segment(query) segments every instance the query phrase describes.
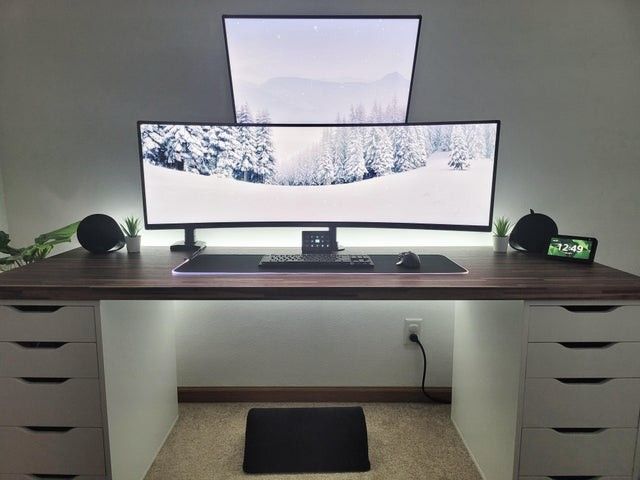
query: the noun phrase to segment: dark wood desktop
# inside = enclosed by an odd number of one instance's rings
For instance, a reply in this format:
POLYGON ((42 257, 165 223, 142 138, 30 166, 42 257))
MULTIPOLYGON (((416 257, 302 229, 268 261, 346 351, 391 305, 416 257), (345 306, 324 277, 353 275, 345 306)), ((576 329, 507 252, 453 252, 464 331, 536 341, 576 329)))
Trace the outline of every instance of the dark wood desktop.
MULTIPOLYGON (((485 478, 507 480, 593 475, 603 478, 637 478, 640 473, 640 443, 637 425, 640 396, 640 277, 601 265, 577 265, 519 253, 495 254, 487 247, 429 248, 419 252, 443 254, 469 270, 468 274, 435 275, 408 273, 393 274, 344 272, 337 274, 285 273, 197 276, 174 276, 170 271, 185 260, 183 254, 170 252, 167 247, 144 247, 141 254, 116 253, 99 256, 76 249, 0 275, 0 376, 3 392, 0 405, 7 426, 0 426, 0 474, 88 475, 107 480, 142 479, 178 416, 175 338, 175 319, 189 314, 185 304, 165 300, 451 300, 453 304, 453 390, 452 419, 485 478), (90 405, 67 391, 87 382, 93 387, 90 405), (62 383, 26 384, 22 378, 44 377, 70 378, 62 383), (65 432, 28 431, 23 426, 74 426, 65 432), (75 418, 84 411, 93 411, 91 419, 75 418), (556 427, 579 429, 558 434, 556 427), (588 383, 591 378, 607 378, 606 382, 588 383)), ((215 319, 215 302, 202 302, 215 319)), ((211 247, 206 254, 225 253, 211 247)))
MULTIPOLYGON (((35 264, 0 274, 0 299, 59 300, 167 299, 314 299, 377 300, 392 299, 430 300, 559 300, 563 299, 614 300, 640 299, 640 277, 599 264, 577 265, 514 252, 495 255, 489 247, 457 247, 425 249, 422 253, 441 253, 470 270, 467 275, 365 274, 311 274, 279 273, 242 275, 174 276, 170 271, 184 260, 184 253, 171 253, 167 247, 144 247, 141 254, 130 255, 123 251, 105 255, 93 255, 81 249, 71 250, 35 264)), ((217 253, 211 247, 206 253, 217 253)))

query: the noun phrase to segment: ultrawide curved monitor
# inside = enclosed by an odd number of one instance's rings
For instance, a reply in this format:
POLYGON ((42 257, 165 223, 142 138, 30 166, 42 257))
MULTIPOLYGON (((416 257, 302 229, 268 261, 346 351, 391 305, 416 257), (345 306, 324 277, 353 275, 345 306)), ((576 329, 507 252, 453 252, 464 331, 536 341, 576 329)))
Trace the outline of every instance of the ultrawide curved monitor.
POLYGON ((236 123, 402 123, 407 120, 413 75, 421 20, 421 16, 223 16, 223 20, 236 123))
POLYGON ((361 125, 308 125, 256 124, 248 125, 139 122, 138 129, 146 228, 319 225, 423 228, 456 230, 489 231, 491 226, 499 131, 499 121, 474 121, 476 122, 361 125))

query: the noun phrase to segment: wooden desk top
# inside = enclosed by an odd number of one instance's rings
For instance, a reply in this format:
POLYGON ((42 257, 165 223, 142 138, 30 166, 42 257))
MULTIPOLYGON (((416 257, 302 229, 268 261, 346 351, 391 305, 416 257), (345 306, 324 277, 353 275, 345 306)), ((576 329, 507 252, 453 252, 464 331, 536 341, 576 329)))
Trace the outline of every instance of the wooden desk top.
MULTIPOLYGON (((640 277, 598 264, 579 265, 560 262, 513 252, 506 255, 495 255, 489 247, 436 247, 421 249, 419 253, 441 253, 469 269, 468 275, 426 275, 406 274, 392 275, 370 274, 365 275, 321 274, 218 275, 199 277, 181 277, 172 275, 170 271, 184 260, 184 253, 170 253, 168 247, 144 247, 140 255, 129 255, 124 251, 102 256, 92 255, 81 249, 71 250, 38 263, 0 274, 0 299, 54 300, 59 301, 129 299, 255 299, 439 300, 581 300, 640 300, 640 277)), ((208 248, 207 253, 221 253, 208 248)))

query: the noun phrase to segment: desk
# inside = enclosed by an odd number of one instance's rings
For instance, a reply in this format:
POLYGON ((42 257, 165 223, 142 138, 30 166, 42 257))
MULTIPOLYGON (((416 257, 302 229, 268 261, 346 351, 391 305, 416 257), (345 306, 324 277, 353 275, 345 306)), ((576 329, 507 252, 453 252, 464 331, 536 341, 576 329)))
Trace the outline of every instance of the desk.
POLYGON ((77 249, 0 276, 0 405, 12 415, 0 415, 0 480, 31 478, 22 474, 78 475, 79 479, 136 480, 142 478, 177 418, 176 377, 172 300, 310 300, 456 300, 455 317, 452 419, 477 465, 488 480, 530 480, 560 476, 592 476, 630 480, 640 475, 638 428, 640 394, 640 278, 599 264, 588 266, 561 263, 515 253, 495 256, 489 248, 436 248, 420 253, 442 253, 469 269, 469 275, 405 275, 285 274, 191 277, 173 277, 170 272, 184 257, 163 247, 146 247, 140 256, 120 252, 106 256, 94 256, 77 249), (42 431, 42 427, 73 427, 67 431, 42 431))

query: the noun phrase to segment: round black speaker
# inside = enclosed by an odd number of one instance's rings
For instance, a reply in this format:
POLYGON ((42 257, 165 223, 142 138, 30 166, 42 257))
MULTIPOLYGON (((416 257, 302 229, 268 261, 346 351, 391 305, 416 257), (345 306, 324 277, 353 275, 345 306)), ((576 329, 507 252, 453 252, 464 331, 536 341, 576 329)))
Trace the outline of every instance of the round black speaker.
POLYGON ((548 247, 548 244, 551 237, 558 234, 558 227, 554 220, 545 214, 536 213, 530 209, 530 214, 526 215, 519 220, 514 227, 509 238, 509 245, 516 250, 533 253, 544 253, 548 247))
POLYGON ((102 214, 93 214, 83 219, 80 223, 77 230, 77 237, 82 247, 91 252, 102 254, 121 249, 125 243, 124 236, 118 224, 112 217, 102 214))

